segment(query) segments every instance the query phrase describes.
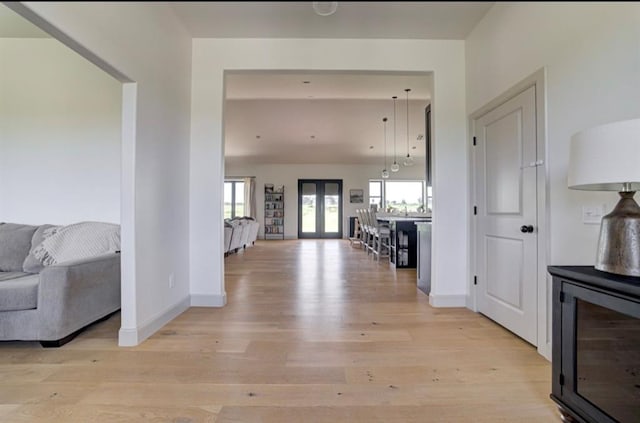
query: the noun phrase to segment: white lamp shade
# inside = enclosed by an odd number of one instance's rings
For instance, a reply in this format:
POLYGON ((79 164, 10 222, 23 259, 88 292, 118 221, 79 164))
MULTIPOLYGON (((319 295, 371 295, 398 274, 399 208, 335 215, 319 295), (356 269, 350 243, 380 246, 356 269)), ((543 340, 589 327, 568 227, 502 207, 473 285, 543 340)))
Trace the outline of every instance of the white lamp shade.
POLYGON ((571 140, 568 176, 568 187, 572 189, 602 191, 623 191, 623 184, 628 184, 625 190, 640 191, 640 119, 633 119, 599 126, 576 133, 571 140))

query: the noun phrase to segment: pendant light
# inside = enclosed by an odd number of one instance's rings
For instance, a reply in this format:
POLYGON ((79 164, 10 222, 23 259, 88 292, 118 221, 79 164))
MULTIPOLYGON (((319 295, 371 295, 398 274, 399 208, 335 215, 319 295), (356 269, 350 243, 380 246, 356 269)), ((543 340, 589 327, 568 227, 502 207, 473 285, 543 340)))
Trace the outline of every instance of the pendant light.
POLYGON ((385 179, 389 178, 389 173, 387 169, 386 144, 387 146, 387 136, 386 125, 387 119, 385 116, 383 119, 384 140, 384 167, 381 174, 382 178, 385 179))
POLYGON ((409 151, 410 147, 409 142, 409 93, 412 89, 405 89, 406 95, 406 112, 407 118, 406 131, 407 151, 407 155, 403 163, 405 167, 409 167, 414 165, 414 160, 410 155, 409 151))
POLYGON ((395 173, 399 171, 400 167, 397 162, 396 147, 396 104, 397 96, 392 96, 393 102, 393 112, 394 122, 393 126, 394 134, 394 161, 391 167, 391 171, 395 173))

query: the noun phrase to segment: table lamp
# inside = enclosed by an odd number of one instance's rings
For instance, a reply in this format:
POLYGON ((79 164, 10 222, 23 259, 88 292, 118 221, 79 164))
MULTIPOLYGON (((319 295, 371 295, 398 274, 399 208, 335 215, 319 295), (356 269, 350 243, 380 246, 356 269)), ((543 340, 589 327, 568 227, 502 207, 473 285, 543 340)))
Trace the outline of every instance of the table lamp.
POLYGON ((611 273, 630 276, 640 276, 640 208, 633 198, 635 191, 640 190, 640 118, 602 125, 576 133, 571 140, 568 176, 568 185, 570 189, 602 191, 618 191, 621 198, 611 213, 602 218, 595 265, 596 269, 611 273))

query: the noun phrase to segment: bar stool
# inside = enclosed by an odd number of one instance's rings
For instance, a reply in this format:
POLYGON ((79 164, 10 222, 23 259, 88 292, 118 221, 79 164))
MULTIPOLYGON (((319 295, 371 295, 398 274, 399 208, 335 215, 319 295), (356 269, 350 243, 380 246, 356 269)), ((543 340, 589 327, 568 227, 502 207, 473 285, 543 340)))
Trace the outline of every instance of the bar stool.
POLYGON ((371 249, 371 243, 373 239, 372 227, 370 226, 368 218, 366 209, 360 209, 357 211, 359 218, 360 216, 362 231, 362 245, 366 252, 369 253, 371 249))
POLYGON ((349 238, 350 244, 352 246, 356 245, 360 245, 362 242, 361 228, 360 219, 359 217, 355 217, 354 222, 354 236, 349 238))
POLYGON ((380 223, 377 219, 375 215, 371 212, 375 228, 375 234, 376 234, 373 253, 374 253, 374 258, 378 260, 382 257, 389 257, 390 253, 390 245, 391 241, 390 236, 390 229, 388 225, 380 223))

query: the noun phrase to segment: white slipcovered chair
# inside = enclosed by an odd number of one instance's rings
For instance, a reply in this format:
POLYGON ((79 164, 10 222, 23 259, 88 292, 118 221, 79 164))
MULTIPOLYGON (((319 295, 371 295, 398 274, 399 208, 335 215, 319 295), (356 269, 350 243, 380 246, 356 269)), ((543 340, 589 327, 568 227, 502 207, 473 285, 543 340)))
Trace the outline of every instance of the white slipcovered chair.
POLYGON ((226 221, 225 220, 224 227, 224 254, 225 256, 229 254, 230 250, 231 240, 233 232, 233 227, 226 221))
POLYGON ((252 221, 248 219, 242 218, 243 219, 238 219, 240 220, 240 224, 242 227, 242 234, 241 238, 240 243, 241 248, 246 248, 246 247, 249 242, 249 237, 251 230, 251 223, 252 221))
POLYGON ((232 225, 233 230, 230 241, 229 252, 237 252, 243 246, 242 241, 244 226, 239 219, 233 219, 228 222, 232 225))
POLYGON ((259 224, 255 219, 244 217, 240 218, 225 219, 224 228, 224 242, 225 256, 233 252, 237 252, 238 250, 253 246, 258 236, 259 224))
POLYGON ((247 244, 245 244, 245 248, 253 246, 257 238, 258 233, 259 229, 259 224, 260 223, 255 220, 249 220, 249 228, 248 233, 247 244))

